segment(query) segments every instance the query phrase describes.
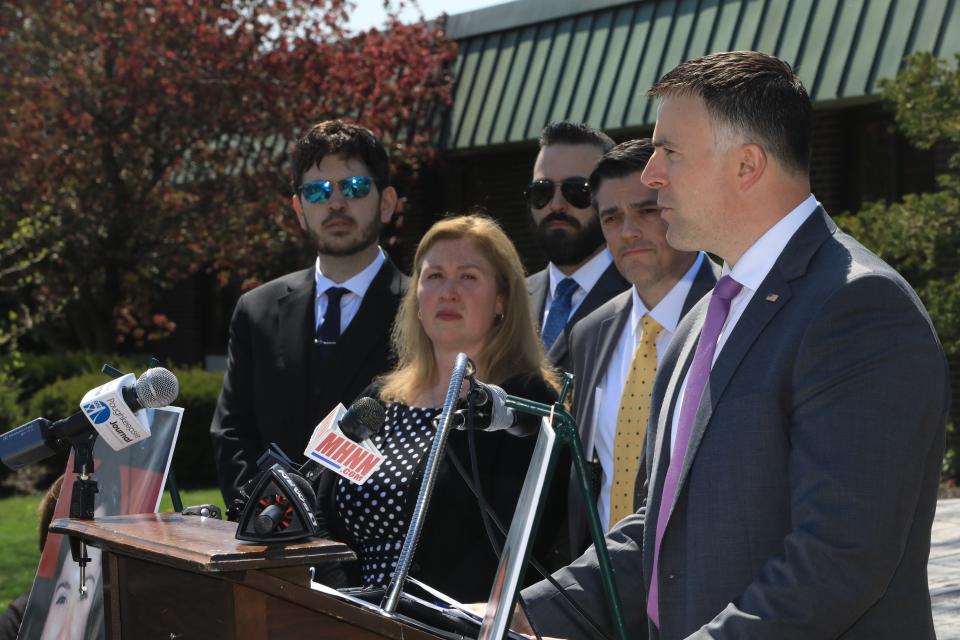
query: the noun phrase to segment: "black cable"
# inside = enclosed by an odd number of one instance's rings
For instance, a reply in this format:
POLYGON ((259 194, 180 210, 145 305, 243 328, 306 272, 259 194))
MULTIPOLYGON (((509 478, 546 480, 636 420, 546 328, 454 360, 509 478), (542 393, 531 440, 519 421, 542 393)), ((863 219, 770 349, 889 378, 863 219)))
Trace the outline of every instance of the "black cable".
MULTIPOLYGON (((535 557, 531 554, 528 561, 541 577, 548 581, 558 592, 566 603, 579 615, 597 637, 603 640, 610 640, 609 636, 602 631, 599 626, 583 608, 580 604, 575 601, 546 569, 539 563, 535 557)), ((481 502, 482 497, 468 476, 466 470, 452 449, 448 447, 446 453, 454 467, 472 493, 481 502)), ((485 511, 502 535, 506 536, 506 528, 495 513, 486 506, 485 511)))
MULTIPOLYGON (((492 528, 489 514, 493 512, 483 495, 478 460, 476 453, 474 424, 475 412, 475 396, 472 392, 468 394, 468 404, 466 421, 468 448, 471 464, 473 479, 476 489, 475 493, 480 507, 480 515, 489 541, 496 557, 501 557, 502 548, 497 541, 492 528)), ((537 640, 543 640, 542 636, 532 620, 522 596, 518 591, 517 595, 518 603, 527 620, 537 640)), ((474 381, 472 377, 470 381, 472 386, 474 381)), ((501 529, 501 534, 506 535, 501 529)))

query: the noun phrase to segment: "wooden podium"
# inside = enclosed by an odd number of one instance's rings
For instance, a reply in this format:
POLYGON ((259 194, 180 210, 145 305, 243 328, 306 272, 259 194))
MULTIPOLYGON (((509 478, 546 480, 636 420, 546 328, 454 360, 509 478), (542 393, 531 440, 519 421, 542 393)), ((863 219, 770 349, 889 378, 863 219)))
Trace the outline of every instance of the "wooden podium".
POLYGON ((319 539, 293 544, 258 545, 235 540, 236 524, 214 519, 169 513, 101 517, 94 520, 58 519, 51 524, 51 532, 76 536, 103 550, 103 578, 106 636, 110 639, 130 638, 147 639, 231 638, 256 640, 288 638, 335 638, 345 640, 380 639, 430 640, 443 637, 415 627, 395 617, 358 606, 310 588, 308 567, 322 562, 355 559, 353 552, 343 543, 319 539))

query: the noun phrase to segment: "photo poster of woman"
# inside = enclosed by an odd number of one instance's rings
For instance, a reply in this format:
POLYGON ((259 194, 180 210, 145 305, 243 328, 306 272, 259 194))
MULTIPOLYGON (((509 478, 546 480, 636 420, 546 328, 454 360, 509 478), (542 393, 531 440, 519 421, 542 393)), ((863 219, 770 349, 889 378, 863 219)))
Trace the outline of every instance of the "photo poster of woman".
MULTIPOLYGON (((51 533, 47 537, 19 633, 18 639, 74 639, 99 640, 105 637, 100 550, 87 546, 88 555, 91 559, 86 568, 86 593, 81 595, 79 587, 80 570, 78 564, 72 559, 69 542, 64 535, 51 533)), ((96 441, 93 452, 95 461, 93 476, 99 487, 95 503, 95 517, 156 512, 159 506, 178 434, 183 412, 181 407, 146 410, 152 436, 139 443, 116 452, 100 438, 96 441)), ((72 452, 68 460, 63 485, 54 512, 54 519, 68 517, 74 480, 72 452)))

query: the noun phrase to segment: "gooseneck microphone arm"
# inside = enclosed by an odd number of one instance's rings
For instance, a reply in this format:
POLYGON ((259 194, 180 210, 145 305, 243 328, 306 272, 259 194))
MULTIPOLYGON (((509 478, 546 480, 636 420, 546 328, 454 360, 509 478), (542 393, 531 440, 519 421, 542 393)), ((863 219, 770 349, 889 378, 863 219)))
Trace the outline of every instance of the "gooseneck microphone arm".
POLYGON ((452 375, 434 438, 425 467, 424 476, 396 568, 381 605, 382 610, 392 614, 396 612, 402 590, 408 576, 438 472, 442 453, 452 426, 451 416, 460 393, 465 375, 473 375, 472 365, 465 353, 459 353, 456 358, 452 375))

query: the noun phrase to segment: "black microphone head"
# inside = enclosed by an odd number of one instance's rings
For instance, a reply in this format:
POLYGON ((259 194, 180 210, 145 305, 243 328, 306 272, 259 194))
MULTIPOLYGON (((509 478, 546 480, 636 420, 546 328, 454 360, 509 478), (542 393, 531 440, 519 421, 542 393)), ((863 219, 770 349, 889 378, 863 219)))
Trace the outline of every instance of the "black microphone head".
POLYGON ((140 404, 143 408, 157 408, 166 407, 177 399, 179 392, 179 382, 173 373, 162 367, 154 367, 143 373, 135 383, 135 392, 140 404))
POLYGON ((357 442, 364 440, 378 433, 381 429, 385 420, 385 409, 382 403, 373 398, 363 397, 353 402, 339 423, 339 427, 348 438, 357 442))

